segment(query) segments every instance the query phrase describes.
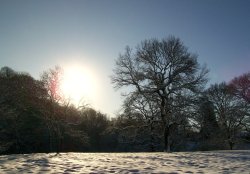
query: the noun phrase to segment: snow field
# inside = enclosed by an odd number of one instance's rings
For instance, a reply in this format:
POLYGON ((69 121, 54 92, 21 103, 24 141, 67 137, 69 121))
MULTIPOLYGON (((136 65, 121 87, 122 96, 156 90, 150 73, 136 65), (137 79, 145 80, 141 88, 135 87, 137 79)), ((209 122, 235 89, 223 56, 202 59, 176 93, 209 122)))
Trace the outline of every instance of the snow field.
POLYGON ((160 173, 164 174, 199 173, 197 174, 208 173, 215 174, 219 173, 223 174, 230 173, 250 174, 250 151, 212 151, 210 152, 188 152, 166 153, 161 152, 157 153, 62 153, 58 155, 54 154, 45 154, 41 153, 35 154, 13 155, 6 155, 0 156, 0 173, 14 174, 15 173, 57 173, 89 173, 93 174, 98 173, 117 173, 121 174, 130 173, 160 173))

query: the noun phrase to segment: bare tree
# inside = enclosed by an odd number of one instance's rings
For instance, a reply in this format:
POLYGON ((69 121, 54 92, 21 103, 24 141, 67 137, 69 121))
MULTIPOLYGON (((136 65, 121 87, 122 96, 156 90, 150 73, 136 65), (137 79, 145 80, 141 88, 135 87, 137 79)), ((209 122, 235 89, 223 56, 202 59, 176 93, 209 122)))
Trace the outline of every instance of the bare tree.
POLYGON ((53 147, 53 143, 55 140, 56 145, 56 150, 58 154, 60 150, 60 148, 62 136, 60 125, 60 119, 61 113, 59 113, 60 110, 59 105, 64 101, 63 98, 60 87, 62 78, 63 71, 61 67, 57 66, 53 69, 50 69, 46 71, 43 72, 41 76, 41 81, 43 84, 48 93, 49 101, 47 104, 48 108, 44 110, 45 114, 45 122, 46 120, 49 136, 49 141, 50 151, 52 151, 53 147), (56 137, 54 141, 53 137, 56 137))
POLYGON ((225 139, 229 146, 231 150, 237 141, 237 135, 238 135, 240 130, 241 130, 247 115, 247 112, 248 108, 246 104, 248 104, 243 100, 238 98, 230 93, 230 91, 226 83, 222 83, 220 84, 216 84, 211 86, 207 91, 207 95, 209 99, 212 103, 214 107, 217 120, 222 131, 225 139))
POLYGON ((237 96, 244 99, 244 100, 250 104, 250 72, 246 73, 238 77, 235 77, 229 84, 229 86, 233 93, 237 96))
POLYGON ((172 113, 173 107, 174 99, 188 93, 190 94, 198 91, 203 86, 207 79, 206 78, 208 71, 205 67, 201 67, 197 61, 197 56, 188 52, 188 50, 178 38, 172 37, 160 41, 156 39, 146 40, 136 47, 134 53, 131 48, 127 47, 124 54, 120 55, 116 62, 116 65, 114 70, 114 74, 111 78, 112 82, 117 89, 126 86, 132 87, 132 93, 139 93, 145 96, 156 95, 159 103, 161 121, 164 128, 163 132, 164 134, 165 150, 170 152, 170 139, 172 130, 178 123, 172 118, 177 115, 172 113))
MULTIPOLYGON (((128 96, 124 102, 123 106, 124 110, 124 114, 123 115, 129 119, 132 119, 139 123, 135 128, 135 132, 132 136, 137 137, 139 138, 134 138, 132 139, 148 147, 145 147, 151 151, 155 151, 157 146, 156 141, 158 139, 160 139, 158 132, 158 129, 161 122, 160 119, 160 111, 158 106, 158 102, 156 100, 157 98, 152 95, 149 99, 147 96, 144 96, 139 93, 133 93, 129 96, 128 96), (142 131, 144 133, 148 132, 149 137, 146 137, 147 143, 146 141, 146 145, 144 140, 140 142, 139 134, 140 137, 142 131)), ((131 129, 131 127, 128 128, 131 129)))
POLYGON ((54 69, 50 69, 46 71, 43 72, 41 76, 41 80, 44 85, 45 89, 46 88, 51 101, 54 102, 59 103, 62 98, 62 93, 60 87, 62 79, 63 69, 61 67, 57 66, 56 65, 54 69))
MULTIPOLYGON (((248 103, 248 108, 250 108, 249 106, 250 104, 250 72, 246 73, 244 73, 244 74, 238 77, 236 77, 232 80, 229 83, 229 88, 231 93, 239 98, 240 98, 244 100, 248 103)), ((248 113, 248 118, 247 116, 245 123, 244 121, 244 126, 247 131, 250 132, 250 110, 248 113)))

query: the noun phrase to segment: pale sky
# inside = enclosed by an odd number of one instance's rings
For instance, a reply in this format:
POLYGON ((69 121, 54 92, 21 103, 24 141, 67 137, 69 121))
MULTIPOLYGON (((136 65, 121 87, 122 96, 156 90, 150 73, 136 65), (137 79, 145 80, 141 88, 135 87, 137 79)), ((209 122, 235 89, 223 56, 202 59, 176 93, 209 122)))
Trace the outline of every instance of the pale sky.
POLYGON ((73 65, 79 65, 88 71, 94 79, 95 86, 91 90, 92 95, 87 101, 96 109, 111 116, 119 109, 122 103, 121 91, 115 91, 111 85, 109 76, 112 75, 112 70, 119 53, 123 53, 126 46, 134 47, 145 39, 156 38, 160 39, 173 35, 181 39, 190 51, 199 55, 198 60, 201 64, 206 64, 210 71, 209 75, 211 83, 227 81, 250 70, 250 0, 152 0, 39 0, 0 0, 0 67, 8 66, 17 71, 24 71, 29 73, 37 80, 43 71, 58 65, 64 68, 73 65))

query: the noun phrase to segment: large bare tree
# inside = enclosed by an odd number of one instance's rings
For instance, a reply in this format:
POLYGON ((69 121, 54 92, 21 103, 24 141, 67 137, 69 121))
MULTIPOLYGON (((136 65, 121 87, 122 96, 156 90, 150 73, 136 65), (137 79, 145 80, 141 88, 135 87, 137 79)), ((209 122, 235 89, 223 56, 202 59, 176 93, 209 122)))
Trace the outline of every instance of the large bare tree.
POLYGON ((172 36, 166 39, 158 40, 156 39, 146 40, 136 47, 135 52, 129 47, 126 48, 125 53, 120 55, 116 61, 114 72, 114 74, 111 78, 112 82, 117 89, 127 86, 128 87, 132 87, 131 95, 133 93, 139 93, 147 98, 151 96, 157 96, 157 99, 160 111, 160 117, 164 128, 163 133, 164 133, 165 151, 170 151, 171 133, 177 123, 176 119, 173 118, 177 116, 173 112, 177 102, 175 99, 180 98, 187 94, 190 95, 193 93, 198 91, 204 84, 207 81, 206 76, 208 72, 205 66, 201 67, 197 61, 197 57, 195 54, 189 53, 187 47, 186 48, 180 39, 172 36))

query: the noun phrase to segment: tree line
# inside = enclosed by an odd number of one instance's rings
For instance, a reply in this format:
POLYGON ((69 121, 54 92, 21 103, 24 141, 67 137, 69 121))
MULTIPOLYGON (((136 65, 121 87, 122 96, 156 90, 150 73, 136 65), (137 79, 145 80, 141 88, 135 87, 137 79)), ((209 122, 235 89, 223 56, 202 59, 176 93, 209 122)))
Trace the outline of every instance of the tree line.
POLYGON ((177 38, 172 36, 161 40, 154 39, 142 41, 135 49, 127 47, 124 53, 119 55, 115 65, 114 72, 111 78, 112 84, 118 89, 125 87, 130 87, 130 92, 124 95, 122 110, 116 117, 111 119, 106 115, 85 105, 76 107, 62 97, 59 88, 59 83, 62 71, 59 66, 43 72, 40 79, 36 80, 28 74, 17 72, 8 67, 1 68, 0 73, 0 154, 17 153, 52 152, 107 152, 130 151, 187 151, 244 148, 243 145, 249 148, 250 138, 250 72, 234 78, 229 82, 216 83, 207 88, 208 72, 207 66, 201 66, 198 62, 197 55, 189 52, 187 47, 177 38))

